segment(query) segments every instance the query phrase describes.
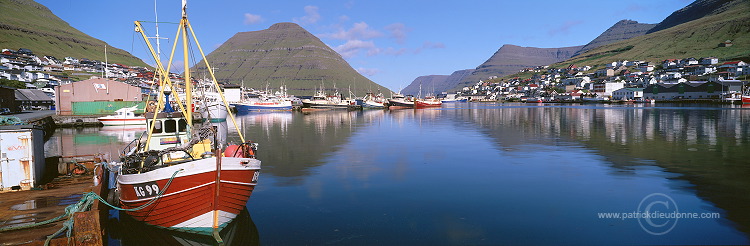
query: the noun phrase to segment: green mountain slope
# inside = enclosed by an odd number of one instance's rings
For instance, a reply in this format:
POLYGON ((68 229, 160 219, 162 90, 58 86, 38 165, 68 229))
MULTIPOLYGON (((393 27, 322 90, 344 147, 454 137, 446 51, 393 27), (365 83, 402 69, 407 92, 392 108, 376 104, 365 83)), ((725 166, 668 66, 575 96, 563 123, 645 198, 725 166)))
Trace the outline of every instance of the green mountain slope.
POLYGON ((117 63, 134 66, 147 66, 144 62, 123 50, 112 47, 100 40, 92 37, 74 28, 51 12, 48 8, 31 0, 0 0, 0 44, 0 48, 14 49, 25 48, 32 50, 37 56, 50 55, 62 60, 66 56, 78 58, 86 58, 94 60, 104 60, 104 46, 108 45, 107 51, 109 63, 117 63))
MULTIPOLYGON (((657 62, 667 59, 686 58, 692 57, 696 58, 713 56, 723 59, 737 59, 750 60, 750 0, 735 0, 727 4, 721 5, 721 12, 694 20, 679 24, 669 28, 638 37, 593 49, 569 60, 556 64, 556 66, 563 67, 571 64, 592 66, 619 60, 643 60, 657 62), (727 40, 731 40, 733 44, 731 47, 718 47, 727 40)), ((695 3, 704 1, 700 0, 695 3)))
MULTIPOLYGON (((297 95, 313 95, 316 89, 322 85, 329 90, 337 87, 339 91, 347 95, 349 88, 360 97, 367 91, 377 92, 379 90, 385 94, 391 91, 371 81, 357 72, 337 53, 313 35, 295 23, 277 23, 265 30, 237 33, 206 57, 214 68, 218 81, 241 84, 246 87, 259 89, 270 88, 278 88, 283 85, 289 89, 289 93, 297 95)), ((205 73, 205 66, 201 61, 195 68, 198 74, 205 73)))

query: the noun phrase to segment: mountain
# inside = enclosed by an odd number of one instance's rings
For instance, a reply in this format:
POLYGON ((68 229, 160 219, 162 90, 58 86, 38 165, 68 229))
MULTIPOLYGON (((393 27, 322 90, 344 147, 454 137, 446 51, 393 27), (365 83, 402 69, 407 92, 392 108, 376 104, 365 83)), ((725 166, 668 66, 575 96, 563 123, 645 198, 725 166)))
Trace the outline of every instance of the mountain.
POLYGON ((739 4, 747 4, 747 1, 743 0, 698 0, 681 9, 674 12, 660 23, 652 29, 647 32, 652 33, 679 25, 688 22, 712 15, 718 14, 726 11, 739 4))
POLYGON ((467 69, 453 72, 451 75, 435 75, 421 76, 417 78, 408 86, 401 91, 402 94, 409 95, 418 95, 420 92, 420 83, 422 86, 422 93, 423 95, 427 93, 432 94, 436 94, 452 90, 464 78, 472 73, 475 69, 467 69))
POLYGON ((665 59, 686 58, 692 57, 696 58, 713 56, 723 60, 740 59, 750 61, 750 0, 719 1, 705 0, 698 0, 684 8, 676 11, 653 29, 674 25, 674 26, 627 40, 595 48, 554 66, 564 67, 572 64, 593 66, 620 60, 644 60, 654 62, 660 62, 665 59), (686 15, 705 13, 704 17, 688 21, 680 24, 678 20, 689 20, 686 15), (733 45, 729 47, 718 46, 727 40, 731 40, 733 45), (712 7, 712 9, 706 9, 702 7, 712 7))
POLYGON ((637 21, 627 20, 621 20, 608 29, 593 40, 584 46, 581 50, 577 51, 575 55, 582 54, 589 50, 605 45, 614 43, 636 37, 644 35, 656 26, 658 24, 650 24, 638 23, 637 21))
POLYGON ((143 61, 135 57, 126 51, 109 46, 105 42, 90 36, 74 28, 51 12, 48 8, 31 0, 0 0, 0 7, 3 11, 0 15, 0 49, 4 48, 16 50, 23 48, 31 49, 38 56, 50 55, 62 60, 66 56, 104 61, 104 47, 107 46, 107 54, 109 63, 117 63, 134 66, 147 66, 143 61))
POLYGON ((546 65, 564 61, 570 58, 579 50, 584 46, 579 46, 559 48, 547 48, 525 47, 507 44, 501 47, 496 53, 485 62, 479 66, 470 75, 463 78, 460 83, 455 86, 452 90, 457 90, 466 86, 472 85, 481 80, 485 80, 492 76, 496 76, 501 77, 505 75, 513 74, 524 68, 546 65))
MULTIPOLYGON (((283 85, 289 89, 289 93, 297 95, 312 95, 321 85, 326 89, 332 91, 335 85, 338 91, 347 95, 349 88, 359 96, 363 96, 364 92, 371 91, 375 92, 379 90, 385 94, 390 90, 373 82, 356 71, 336 52, 302 27, 293 23, 277 23, 265 30, 237 33, 207 56, 216 74, 217 80, 224 82, 230 82, 257 89, 270 88, 278 88, 283 85)), ((205 73, 205 66, 202 61, 195 67, 198 74, 205 73)))

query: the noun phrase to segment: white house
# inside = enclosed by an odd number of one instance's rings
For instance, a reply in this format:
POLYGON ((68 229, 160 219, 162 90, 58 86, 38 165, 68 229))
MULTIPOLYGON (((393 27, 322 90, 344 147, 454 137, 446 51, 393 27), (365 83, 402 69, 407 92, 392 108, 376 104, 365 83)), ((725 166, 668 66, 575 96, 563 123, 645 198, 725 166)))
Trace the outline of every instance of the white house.
POLYGON ((714 57, 707 57, 705 58, 700 58, 699 60, 699 64, 704 65, 711 65, 718 64, 718 58, 714 57))
POLYGON ((625 83, 617 82, 607 82, 605 83, 598 83, 593 85, 593 90, 591 90, 595 93, 600 97, 608 97, 612 96, 612 92, 613 92, 619 89, 624 88, 625 83))
POLYGON ((643 98, 643 92, 644 88, 622 88, 612 92, 612 99, 619 100, 639 100, 643 98))

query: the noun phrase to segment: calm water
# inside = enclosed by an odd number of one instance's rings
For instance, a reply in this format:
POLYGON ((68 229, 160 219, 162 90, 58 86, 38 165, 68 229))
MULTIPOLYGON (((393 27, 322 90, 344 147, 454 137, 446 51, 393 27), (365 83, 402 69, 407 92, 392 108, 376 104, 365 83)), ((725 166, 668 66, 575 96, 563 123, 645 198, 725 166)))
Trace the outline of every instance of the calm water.
MULTIPOLYGON (((543 105, 465 103, 424 110, 298 112, 259 113, 238 116, 240 127, 247 137, 260 144, 258 158, 264 162, 260 182, 247 205, 249 212, 231 232, 241 244, 283 245, 413 245, 520 244, 749 244, 750 229, 750 108, 726 106, 618 105, 543 105), (613 215, 632 216, 638 211, 667 216, 659 218, 605 218, 613 215), (685 218, 694 213, 698 218, 685 218)), ((52 153, 72 139, 81 151, 116 148, 142 130, 118 130, 126 136, 96 129, 59 130, 49 145, 52 153)), ((120 232, 113 238, 126 238, 119 243, 132 244, 137 235, 120 232)), ((229 139, 236 141, 236 132, 230 124, 229 139)), ((175 235, 155 232, 169 238, 175 235)))

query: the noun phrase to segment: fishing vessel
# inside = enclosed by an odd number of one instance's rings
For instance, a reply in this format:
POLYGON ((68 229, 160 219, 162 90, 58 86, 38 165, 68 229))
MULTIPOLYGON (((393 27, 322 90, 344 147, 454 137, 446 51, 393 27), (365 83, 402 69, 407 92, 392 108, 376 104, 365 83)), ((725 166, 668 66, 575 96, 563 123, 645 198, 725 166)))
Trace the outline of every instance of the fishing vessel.
POLYGON ((360 105, 364 108, 369 109, 380 109, 385 108, 387 103, 387 99, 380 93, 377 95, 371 92, 368 92, 363 98, 359 99, 356 100, 358 105, 360 105))
POLYGON ((194 100, 193 104, 195 108, 194 111, 199 112, 203 119, 207 119, 212 122, 219 122, 226 121, 228 115, 229 109, 223 104, 221 96, 217 91, 211 91, 199 90, 194 96, 194 100))
POLYGON ((97 118, 99 122, 106 126, 131 125, 146 125, 146 118, 142 116, 136 116, 134 112, 139 109, 137 105, 132 107, 127 107, 116 110, 114 115, 110 115, 97 118))
POLYGON ((441 100, 431 96, 427 96, 427 97, 421 99, 417 99, 413 102, 416 108, 435 107, 439 107, 443 106, 441 100))
POLYGON ((741 99, 743 104, 750 104, 750 86, 748 86, 743 92, 741 99))
POLYGON ((389 105, 393 107, 412 108, 414 108, 415 104, 414 99, 412 96, 405 96, 399 93, 392 95, 392 98, 388 99, 389 105))
POLYGON ((441 102, 446 103, 451 103, 464 102, 468 102, 468 98, 462 97, 456 97, 458 98, 446 99, 441 100, 441 102))
MULTIPOLYGON (((185 98, 177 98, 173 106, 169 97, 173 94, 170 89, 175 86, 160 61, 156 59, 158 73, 163 78, 160 82, 157 110, 145 114, 147 121, 147 129, 144 135, 134 140, 122 150, 120 162, 112 164, 119 170, 116 177, 117 185, 115 194, 126 213, 136 220, 161 228, 220 237, 218 232, 229 224, 244 208, 257 183, 260 172, 261 162, 254 157, 258 145, 250 141, 245 141, 243 134, 238 130, 240 143, 231 145, 218 141, 221 137, 221 128, 209 122, 194 122, 191 108, 193 101, 191 83, 185 83, 185 98)), ((195 36, 186 14, 186 1, 182 2, 182 17, 177 34, 183 33, 182 44, 186 52, 188 32, 195 36)), ((153 56, 157 57, 139 21, 135 21, 136 31, 141 34, 153 56)), ((205 62, 216 88, 220 90, 210 65, 205 62)), ((230 107, 222 93, 218 93, 225 108, 230 107)), ((190 78, 190 67, 185 63, 185 78, 190 78)), ((195 37, 195 43, 204 61, 207 61, 195 37)), ((233 115, 229 114, 235 128, 239 128, 233 115)))
POLYGON ((258 111, 269 110, 273 110, 282 111, 291 110, 293 106, 291 101, 278 100, 270 99, 262 99, 258 100, 253 100, 245 101, 238 103, 232 104, 240 114, 242 112, 258 111))
POLYGON ((292 101, 276 95, 263 92, 257 92, 253 93, 249 93, 248 95, 244 96, 241 102, 231 104, 234 106, 238 113, 241 113, 253 111, 267 111, 265 110, 282 111, 291 110, 293 106, 292 101))
POLYGON ((321 88, 314 96, 309 99, 302 100, 303 106, 307 108, 330 109, 347 109, 356 105, 356 102, 349 100, 344 99, 339 95, 338 91, 332 95, 326 95, 321 88))

